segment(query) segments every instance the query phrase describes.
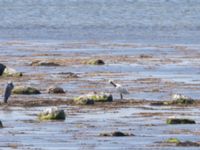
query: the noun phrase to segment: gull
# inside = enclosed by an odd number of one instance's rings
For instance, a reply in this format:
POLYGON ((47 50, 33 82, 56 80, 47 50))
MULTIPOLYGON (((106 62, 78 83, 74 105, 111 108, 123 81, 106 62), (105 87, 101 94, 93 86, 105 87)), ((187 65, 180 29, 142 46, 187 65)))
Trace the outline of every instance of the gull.
POLYGON ((11 95, 12 91, 14 87, 14 85, 10 80, 6 85, 4 92, 4 103, 7 103, 8 99, 11 95))
POLYGON ((120 98, 123 99, 123 94, 129 94, 128 90, 126 88, 119 84, 115 83, 113 82, 115 81, 109 80, 109 83, 114 86, 118 93, 120 93, 120 98))

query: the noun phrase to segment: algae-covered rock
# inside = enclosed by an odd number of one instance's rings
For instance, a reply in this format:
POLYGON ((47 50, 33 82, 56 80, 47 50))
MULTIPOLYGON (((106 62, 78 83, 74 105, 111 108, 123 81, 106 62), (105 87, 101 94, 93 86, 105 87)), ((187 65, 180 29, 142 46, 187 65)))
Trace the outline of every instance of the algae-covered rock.
POLYGON ((54 62, 42 61, 34 61, 29 65, 34 66, 60 66, 60 65, 54 62))
POLYGON ((100 94, 94 93, 88 93, 90 94, 83 95, 78 97, 74 99, 75 104, 94 104, 94 102, 111 102, 113 99, 112 95, 108 93, 98 93, 100 94))
POLYGON ((109 102, 113 101, 113 98, 111 94, 109 93, 102 93, 104 92, 97 94, 99 93, 92 93, 87 95, 88 97, 89 98, 93 100, 95 102, 109 102))
POLYGON ((168 139, 164 142, 169 143, 173 143, 177 144, 181 142, 179 139, 175 138, 170 138, 168 139))
POLYGON ((15 87, 13 90, 13 94, 28 94, 26 95, 35 94, 40 94, 40 91, 37 89, 33 87, 19 86, 15 87))
POLYGON ((51 86, 47 89, 48 91, 48 93, 53 94, 64 94, 65 92, 63 89, 63 88, 55 86, 51 86))
POLYGON ((23 74, 21 72, 17 72, 16 70, 12 68, 6 67, 4 70, 2 75, 5 76, 19 77, 21 77, 23 74))
POLYGON ((167 124, 195 124, 195 121, 190 119, 187 119, 183 118, 185 119, 177 118, 168 118, 166 121, 167 124))
POLYGON ((87 60, 87 64, 94 65, 104 65, 105 63, 103 60, 99 59, 92 59, 88 61, 87 60))
POLYGON ((3 128, 3 125, 1 121, 0 122, 0 128, 3 128))
POLYGON ((80 105, 93 105, 94 103, 94 101, 90 99, 83 97, 78 97, 73 100, 75 104, 80 105))
POLYGON ((175 144, 176 146, 189 147, 199 147, 200 145, 200 143, 199 142, 185 141, 180 141, 179 139, 175 138, 171 138, 167 139, 164 143, 166 143, 175 144))
POLYGON ((110 133, 104 132, 106 133, 100 133, 100 136, 117 136, 115 137, 124 136, 133 136, 133 134, 126 133, 118 131, 115 131, 110 133))
POLYGON ((64 110, 62 110, 56 107, 51 107, 53 108, 49 108, 45 110, 38 115, 38 118, 41 120, 65 120, 65 114, 64 110))

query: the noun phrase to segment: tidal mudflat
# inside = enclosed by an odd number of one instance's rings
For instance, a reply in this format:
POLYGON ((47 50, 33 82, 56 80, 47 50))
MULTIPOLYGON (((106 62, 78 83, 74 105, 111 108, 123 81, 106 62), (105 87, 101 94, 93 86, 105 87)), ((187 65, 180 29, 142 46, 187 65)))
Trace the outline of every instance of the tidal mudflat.
POLYGON ((199 130, 200 114, 199 105, 200 75, 200 56, 199 45, 159 45, 124 43, 99 43, 94 41, 78 43, 74 42, 11 41, 0 41, 0 62, 24 74, 20 77, 0 77, 1 92, 3 92, 4 85, 8 80, 12 80, 16 86, 22 85, 34 87, 40 90, 41 94, 35 95, 17 95, 13 94, 9 100, 8 104, 1 104, 0 117, 4 127, 0 129, 1 134, 0 139, 0 147, 3 149, 92 149, 189 149, 199 149, 198 145, 200 134, 199 130), (73 98, 93 91, 113 93, 113 102, 99 103, 92 105, 76 105, 71 102, 73 98), (63 109, 66 113, 66 117, 65 121, 39 121, 37 116, 43 109, 56 105, 63 109), (180 93, 188 96, 195 100, 195 104, 189 105, 151 105, 152 103, 170 101, 172 93, 180 93), (119 95, 115 90, 108 82, 109 78, 125 86, 129 90, 130 94, 125 96, 123 101, 119 100, 119 95), (166 123, 166 118, 175 116, 183 118, 187 118, 195 120, 195 124, 185 124, 171 125, 166 123), (182 141, 189 141, 197 143, 184 146, 172 143, 164 143, 170 138, 176 138, 182 141), (61 87, 66 91, 62 94, 48 94, 47 88, 53 85, 61 87), (104 132, 109 134, 115 131, 128 133, 129 136, 102 136, 104 132), (93 65, 86 63, 92 59, 100 59, 104 61, 105 65, 93 65))

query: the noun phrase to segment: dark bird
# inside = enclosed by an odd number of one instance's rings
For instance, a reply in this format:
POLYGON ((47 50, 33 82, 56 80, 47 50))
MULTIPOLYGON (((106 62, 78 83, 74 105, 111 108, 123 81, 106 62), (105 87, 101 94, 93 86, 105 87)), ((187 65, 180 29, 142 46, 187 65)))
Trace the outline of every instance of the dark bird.
POLYGON ((14 88, 14 84, 12 82, 8 82, 6 85, 4 92, 4 103, 7 103, 8 99, 11 95, 13 88, 14 88))
POLYGON ((126 88, 119 84, 114 83, 112 80, 109 80, 109 83, 115 87, 118 93, 120 93, 120 98, 123 99, 123 94, 129 94, 128 90, 126 88))

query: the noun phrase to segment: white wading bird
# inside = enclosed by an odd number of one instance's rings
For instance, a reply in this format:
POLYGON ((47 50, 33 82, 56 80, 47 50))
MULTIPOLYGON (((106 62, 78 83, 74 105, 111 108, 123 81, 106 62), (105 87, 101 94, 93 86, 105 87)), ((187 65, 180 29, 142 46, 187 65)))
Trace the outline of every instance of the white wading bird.
POLYGON ((8 99, 10 96, 14 87, 14 84, 12 82, 8 82, 5 88, 4 93, 4 103, 7 103, 8 99))
POLYGON ((123 99, 123 94, 129 94, 128 90, 126 88, 119 84, 114 83, 112 80, 109 80, 109 83, 113 85, 116 89, 119 94, 120 92, 120 98, 123 99))

